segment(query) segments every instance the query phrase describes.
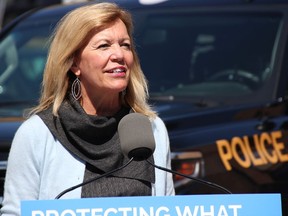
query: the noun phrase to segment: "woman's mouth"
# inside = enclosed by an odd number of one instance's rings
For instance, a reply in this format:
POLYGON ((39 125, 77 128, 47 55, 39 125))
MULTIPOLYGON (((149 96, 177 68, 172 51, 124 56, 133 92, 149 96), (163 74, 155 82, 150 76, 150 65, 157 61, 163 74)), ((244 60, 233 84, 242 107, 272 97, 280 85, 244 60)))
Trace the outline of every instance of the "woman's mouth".
POLYGON ((107 71, 107 73, 111 74, 111 76, 115 77, 119 77, 123 78, 127 76, 126 75, 127 69, 124 67, 120 67, 122 68, 115 68, 107 71))
POLYGON ((126 73, 126 69, 124 68, 114 68, 116 69, 109 70, 108 73, 116 73, 117 74, 122 73, 126 73))

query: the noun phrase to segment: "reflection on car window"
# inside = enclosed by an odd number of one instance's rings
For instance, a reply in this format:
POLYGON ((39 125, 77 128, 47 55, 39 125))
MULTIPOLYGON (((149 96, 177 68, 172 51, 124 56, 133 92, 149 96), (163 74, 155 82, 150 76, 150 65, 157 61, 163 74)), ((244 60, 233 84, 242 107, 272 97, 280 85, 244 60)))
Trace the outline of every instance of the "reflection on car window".
MULTIPOLYGON (((214 13, 208 14, 186 13, 163 13, 159 12, 143 16, 139 12, 135 18, 136 23, 135 36, 137 47, 143 70, 149 82, 150 95, 170 99, 185 98, 189 100, 194 98, 201 99, 223 100, 220 104, 228 98, 237 98, 238 96, 253 97, 255 92, 262 91, 272 75, 273 59, 273 51, 276 47, 277 35, 281 20, 281 14, 230 14, 225 13, 220 14, 214 13)), ((48 40, 59 17, 46 17, 42 19, 23 20, 6 38, 1 38, 0 49, 0 99, 1 103, 25 101, 34 101, 38 99, 44 66, 46 61, 48 46, 48 40)))
POLYGON ((1 104, 6 103, 18 103, 31 101, 36 101, 39 97, 40 85, 47 56, 48 44, 48 39, 51 32, 51 22, 46 22, 39 20, 36 21, 28 22, 24 21, 11 32, 6 38, 4 38, 0 44, 0 58, 1 62, 0 71, 0 98, 1 104))
POLYGON ((159 14, 150 16, 145 19, 145 28, 139 29, 136 36, 137 42, 137 47, 140 57, 143 69, 147 76, 150 86, 151 95, 163 96, 168 95, 178 97, 214 97, 221 96, 233 97, 241 95, 251 95, 256 91, 261 91, 267 81, 271 75, 271 71, 273 60, 273 50, 275 46, 279 26, 281 19, 280 15, 272 14, 252 15, 246 14, 202 14, 198 16, 189 14, 159 14))

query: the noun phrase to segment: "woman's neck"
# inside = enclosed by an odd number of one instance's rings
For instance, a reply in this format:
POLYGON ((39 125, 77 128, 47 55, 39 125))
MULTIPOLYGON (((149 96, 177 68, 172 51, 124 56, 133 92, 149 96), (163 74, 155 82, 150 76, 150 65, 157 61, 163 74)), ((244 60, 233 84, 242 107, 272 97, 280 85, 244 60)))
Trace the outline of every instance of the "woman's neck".
POLYGON ((100 98, 97 100, 92 101, 84 98, 82 99, 81 104, 86 113, 90 115, 107 116, 112 116, 118 112, 121 108, 121 101, 118 96, 118 98, 116 99, 109 99, 107 100, 106 98, 101 100, 100 98))

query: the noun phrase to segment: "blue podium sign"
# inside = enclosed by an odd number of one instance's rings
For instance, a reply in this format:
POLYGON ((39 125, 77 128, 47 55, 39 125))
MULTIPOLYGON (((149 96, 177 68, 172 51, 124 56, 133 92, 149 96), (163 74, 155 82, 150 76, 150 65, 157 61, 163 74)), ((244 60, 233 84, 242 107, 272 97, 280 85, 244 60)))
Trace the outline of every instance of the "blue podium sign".
POLYGON ((259 216, 282 216, 281 203, 281 194, 228 194, 226 195, 187 195, 148 197, 127 197, 93 198, 74 199, 46 200, 22 201, 21 204, 21 215, 24 216, 259 216))

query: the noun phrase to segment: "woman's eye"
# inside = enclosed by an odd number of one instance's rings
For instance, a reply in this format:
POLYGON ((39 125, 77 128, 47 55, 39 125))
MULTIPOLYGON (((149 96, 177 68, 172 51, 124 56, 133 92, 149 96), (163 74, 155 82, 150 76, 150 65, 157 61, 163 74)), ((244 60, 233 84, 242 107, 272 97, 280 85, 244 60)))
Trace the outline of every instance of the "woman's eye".
POLYGON ((99 49, 103 49, 109 47, 109 44, 102 44, 97 47, 99 49))
POLYGON ((131 47, 130 43, 124 43, 120 46, 122 46, 130 50, 131 48, 131 47))

